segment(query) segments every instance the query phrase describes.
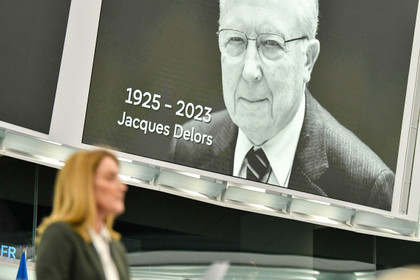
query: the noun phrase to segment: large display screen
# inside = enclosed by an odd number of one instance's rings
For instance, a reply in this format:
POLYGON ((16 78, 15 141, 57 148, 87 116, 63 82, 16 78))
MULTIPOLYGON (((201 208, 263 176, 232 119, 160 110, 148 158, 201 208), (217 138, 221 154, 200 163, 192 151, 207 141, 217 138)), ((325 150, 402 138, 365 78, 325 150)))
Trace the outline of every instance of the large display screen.
POLYGON ((403 120, 418 5, 418 0, 397 1, 393 0, 353 1, 322 0, 319 7, 319 23, 315 36, 312 4, 305 1, 227 1, 220 14, 219 1, 173 0, 103 0, 101 10, 82 143, 90 145, 107 145, 129 154, 171 163, 221 175, 261 182, 269 188, 285 188, 384 210, 391 210, 403 120))
POLYGON ((48 134, 51 120, 63 48, 71 0, 35 0, 31 1, 17 0, 15 1, 0 1, 0 65, 1 69, 0 80, 0 121, 42 133, 48 134))

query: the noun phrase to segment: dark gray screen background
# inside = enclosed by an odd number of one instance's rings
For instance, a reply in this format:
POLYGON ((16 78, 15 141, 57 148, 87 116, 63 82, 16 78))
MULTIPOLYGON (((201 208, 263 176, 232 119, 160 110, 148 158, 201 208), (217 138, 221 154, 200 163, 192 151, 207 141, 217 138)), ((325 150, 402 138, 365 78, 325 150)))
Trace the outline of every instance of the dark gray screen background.
POLYGON ((0 0, 0 120, 9 123, 43 133, 48 134, 51 120, 61 60, 70 5, 71 0, 0 0))
MULTIPOLYGON (((212 107, 214 112, 224 108, 221 81, 220 56, 217 44, 218 14, 218 1, 174 0, 127 0, 117 1, 103 0, 96 50, 83 138, 83 143, 95 145, 107 145, 128 153, 160 160, 168 161, 168 148, 175 122, 181 124, 189 119, 175 116, 176 101, 180 99, 197 104, 212 107), (174 106, 172 110, 162 108, 158 111, 148 110, 124 104, 128 87, 160 94, 162 106, 166 103, 174 106), (144 134, 139 130, 116 125, 124 110, 133 117, 171 126, 171 135, 144 134)), ((395 171, 407 83, 418 0, 397 1, 393 0, 322 0, 320 4, 320 22, 318 37, 321 43, 321 52, 313 72, 309 88, 314 97, 346 127, 350 129, 379 155, 389 167, 395 171)))

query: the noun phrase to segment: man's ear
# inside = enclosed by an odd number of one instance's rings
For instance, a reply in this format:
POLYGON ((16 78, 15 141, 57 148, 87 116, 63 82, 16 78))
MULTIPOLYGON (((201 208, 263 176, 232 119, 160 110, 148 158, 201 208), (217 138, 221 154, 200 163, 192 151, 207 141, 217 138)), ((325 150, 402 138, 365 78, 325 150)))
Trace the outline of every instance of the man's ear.
POLYGON ((310 39, 307 43, 306 58, 306 62, 304 66, 304 72, 303 76, 304 80, 304 83, 308 83, 310 80, 312 71, 316 61, 320 52, 320 44, 318 40, 316 39, 310 39))

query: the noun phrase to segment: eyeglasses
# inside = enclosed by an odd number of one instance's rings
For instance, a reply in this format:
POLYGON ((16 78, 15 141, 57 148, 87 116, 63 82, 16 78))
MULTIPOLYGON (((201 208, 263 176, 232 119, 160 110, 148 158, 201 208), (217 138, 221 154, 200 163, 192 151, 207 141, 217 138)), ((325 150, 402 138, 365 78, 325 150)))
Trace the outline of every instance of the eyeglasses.
POLYGON ((244 54, 248 44, 248 40, 256 41, 257 48, 261 56, 269 60, 275 60, 280 59, 284 55, 286 47, 286 43, 294 41, 308 38, 307 36, 286 40, 281 36, 277 34, 271 33, 263 33, 258 35, 255 39, 246 37, 248 36, 241 31, 230 29, 222 29, 217 32, 219 40, 219 47, 222 54, 228 57, 238 57, 244 54))

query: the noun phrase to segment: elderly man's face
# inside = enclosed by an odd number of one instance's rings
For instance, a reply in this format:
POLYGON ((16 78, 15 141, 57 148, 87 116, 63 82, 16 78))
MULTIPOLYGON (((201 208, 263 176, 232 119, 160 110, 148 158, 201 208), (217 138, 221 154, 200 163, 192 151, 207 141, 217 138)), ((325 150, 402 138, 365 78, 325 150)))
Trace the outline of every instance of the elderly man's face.
MULTIPOLYGON (((222 68, 223 92, 225 104, 234 123, 239 126, 254 144, 259 145, 270 139, 288 124, 295 115, 303 98, 305 83, 309 81, 311 71, 319 50, 319 44, 317 40, 302 39, 286 43, 286 47, 281 58, 267 59, 257 48, 257 42, 250 39, 244 54, 236 57, 222 54, 221 58, 222 68), (317 46, 315 59, 311 56, 308 60, 308 51, 313 40, 317 46)), ((263 33, 275 33, 287 40, 307 36, 298 23, 298 10, 305 8, 300 1, 294 0, 228 0, 227 6, 220 18, 220 29, 233 29, 243 32, 248 38, 253 39, 263 33)))

